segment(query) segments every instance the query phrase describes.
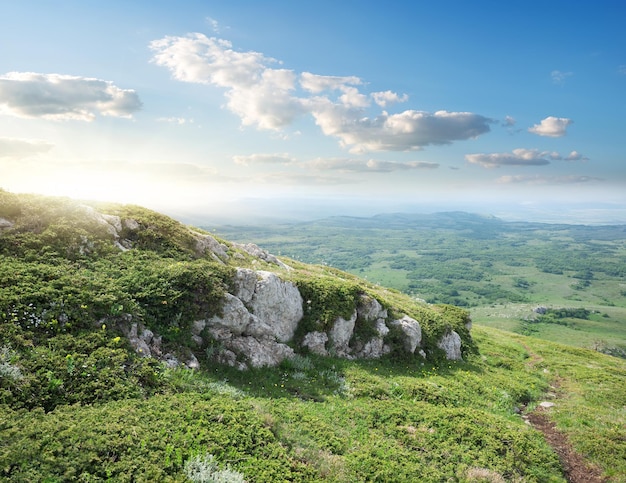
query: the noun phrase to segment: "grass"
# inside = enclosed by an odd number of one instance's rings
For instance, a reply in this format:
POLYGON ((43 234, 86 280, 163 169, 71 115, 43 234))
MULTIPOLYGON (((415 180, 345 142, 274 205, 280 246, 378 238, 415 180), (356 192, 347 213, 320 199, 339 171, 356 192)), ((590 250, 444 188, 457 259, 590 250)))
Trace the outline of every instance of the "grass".
MULTIPOLYGON (((626 361, 595 352, 483 326, 474 326, 471 342, 466 328, 467 312, 451 306, 427 306, 394 289, 386 289, 329 266, 292 262, 293 270, 285 274, 308 294, 315 325, 352 312, 359 294, 374 296, 391 311, 410 314, 420 320, 427 349, 451 326, 461 334, 466 344, 463 363, 393 353, 379 360, 350 360, 301 354, 277 367, 242 371, 215 364, 201 348, 196 350, 201 370, 167 369, 155 359, 139 357, 114 328, 126 314, 163 332, 168 349, 184 343, 190 321, 219 312, 219 299, 227 288, 234 268, 200 258, 183 226, 138 207, 107 209, 135 219, 141 226, 139 233, 127 233, 136 249, 123 253, 113 250, 101 229, 85 221, 69 201, 54 203, 27 196, 25 202, 0 190, 0 215, 18 220, 16 229, 0 237, 0 478, 9 481, 187 481, 190 474, 220 472, 255 482, 478 481, 563 482, 563 472, 557 457, 540 433, 526 425, 518 413, 539 403, 548 391, 559 393, 551 415, 576 448, 615 481, 626 481, 625 423, 626 361)), ((577 325, 598 336, 614 333, 619 342, 623 304, 616 303, 583 320, 558 319, 549 324, 534 323, 536 336, 545 324, 554 330, 571 330, 577 325)), ((535 293, 525 304, 490 306, 494 323, 517 323, 522 331, 524 314, 532 311, 535 293)), ((445 272, 481 278, 469 257, 459 257, 445 272)), ((539 285, 528 268, 516 278, 500 275, 530 294, 539 285)), ((356 263, 350 250, 360 251, 354 239, 340 253, 346 262, 356 263)), ((413 266, 410 259, 378 261, 380 270, 401 262, 413 266)), ((562 289, 565 285, 555 273, 544 278, 562 289)), ((471 250, 485 241, 480 236, 468 245, 471 250)), ((565 291, 557 298, 545 300, 570 301, 565 291)), ((251 258, 241 254, 240 262, 252 264, 251 258)), ((366 262, 376 258, 375 254, 364 254, 366 262)))
POLYGON ((485 474, 508 481, 564 481, 558 459, 539 433, 526 426, 514 408, 537 404, 558 380, 560 397, 551 412, 560 429, 568 435, 577 449, 616 481, 626 481, 625 424, 624 416, 626 365, 625 361, 589 351, 478 326, 473 332, 480 351, 463 363, 423 364, 410 360, 349 361, 341 359, 302 356, 277 368, 242 372, 204 363, 202 371, 172 370, 165 372, 161 395, 89 405, 62 405, 50 412, 4 410, 0 422, 4 444, 0 453, 3 475, 13 481, 80 478, 147 481, 184 481, 184 463, 197 455, 212 454, 222 467, 229 467, 254 481, 413 481, 474 481, 472 475, 485 474))

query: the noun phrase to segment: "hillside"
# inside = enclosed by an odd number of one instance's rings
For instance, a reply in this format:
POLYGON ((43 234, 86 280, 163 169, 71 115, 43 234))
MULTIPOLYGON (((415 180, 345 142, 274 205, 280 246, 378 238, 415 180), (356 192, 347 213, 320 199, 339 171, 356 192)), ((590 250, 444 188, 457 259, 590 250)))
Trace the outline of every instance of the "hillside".
POLYGON ((475 323, 602 351, 626 357, 626 225, 577 225, 522 222, 507 222, 494 217, 460 212, 430 214, 383 214, 368 218, 334 217, 309 222, 255 226, 210 226, 211 231, 240 242, 251 239, 271 251, 309 263, 327 264, 387 287, 391 287, 433 303, 448 303, 468 309, 475 323), (540 306, 564 314, 566 309, 584 317, 539 317, 535 309, 540 306))
POLYGON ((556 405, 545 410, 583 458, 615 481, 626 481, 624 414, 626 365, 623 360, 488 328, 472 328, 466 311, 452 306, 427 304, 333 268, 274 256, 255 245, 232 243, 143 208, 0 192, 0 477, 8 481, 203 481, 212 473, 217 481, 564 481, 568 472, 541 433, 524 422, 546 397, 556 405))

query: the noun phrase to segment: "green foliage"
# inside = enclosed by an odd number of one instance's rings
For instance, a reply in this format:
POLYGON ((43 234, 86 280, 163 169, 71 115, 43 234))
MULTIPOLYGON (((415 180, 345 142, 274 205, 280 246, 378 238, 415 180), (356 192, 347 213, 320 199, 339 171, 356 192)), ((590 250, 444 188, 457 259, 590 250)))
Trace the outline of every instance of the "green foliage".
POLYGON ((19 371, 20 377, 6 383, 3 378, 0 395, 0 404, 6 404, 14 408, 42 408, 49 411, 60 405, 78 403, 89 404, 127 398, 141 398, 150 396, 164 387, 163 374, 163 366, 155 360, 138 358, 121 337, 113 337, 109 331, 101 330, 72 335, 63 334, 50 337, 45 344, 40 344, 28 349, 22 346, 19 357, 13 355, 13 364, 19 371))
POLYGON ((325 330, 338 316, 348 320, 356 309, 358 298, 363 290, 357 283, 336 277, 308 276, 301 276, 294 281, 304 300, 304 320, 299 324, 303 327, 299 329, 308 332, 312 330, 325 330))
POLYGON ((132 229, 124 225, 120 236, 131 241, 134 248, 154 252, 160 255, 178 259, 190 258, 195 256, 195 239, 187 227, 181 223, 167 216, 139 206, 130 205, 93 204, 108 214, 116 215, 123 219, 129 219, 134 221, 139 225, 137 229, 132 229))
POLYGON ((0 476, 11 481, 77 480, 88 481, 185 481, 184 463, 199 454, 213 454, 218 460, 232 464, 233 470, 246 474, 255 474, 255 481, 305 480, 313 474, 305 466, 289 456, 247 401, 238 401, 219 395, 180 394, 168 396, 156 396, 146 400, 123 400, 102 405, 84 406, 62 406, 47 414, 39 411, 1 411, 0 418, 4 444, 0 456, 0 476))
MULTIPOLYGON (((307 330, 324 329, 337 317, 351 317, 362 293, 375 298, 397 318, 407 313, 422 325, 425 350, 436 353, 436 340, 451 329, 462 335, 465 363, 390 354, 379 360, 351 360, 299 355, 277 367, 243 371, 211 363, 198 349, 201 370, 168 369, 153 359, 138 357, 117 329, 137 320, 164 336, 165 350, 185 343, 191 321, 219 313, 221 298, 232 282, 234 267, 205 259, 197 253, 189 230, 170 219, 141 208, 97 205, 100 210, 137 223, 126 224, 122 234, 134 247, 124 253, 113 246, 113 236, 85 208, 70 201, 11 195, 0 190, 0 215, 13 223, 0 237, 0 479, 11 481, 182 481, 206 477, 239 482, 243 476, 254 481, 462 481, 564 481, 557 457, 538 432, 528 427, 516 413, 521 407, 532 407, 557 380, 561 386, 553 417, 580 450, 618 481, 624 478, 624 361, 590 351, 580 350, 478 327, 470 338, 467 311, 448 305, 428 306, 395 290, 382 288, 327 266, 311 266, 290 260, 293 270, 281 274, 297 284, 305 299, 307 330)), ((501 252, 475 260, 467 254, 500 234, 496 221, 485 232, 472 217, 461 218, 465 246, 460 253, 443 237, 431 251, 413 236, 401 251, 381 227, 374 227, 399 254, 422 260, 450 261, 450 269, 432 286, 449 288, 448 297, 476 301, 479 284, 500 285, 501 252)), ((394 263, 338 234, 345 244, 338 256, 349 263, 353 249, 358 262, 394 263)), ((534 274, 505 275, 511 294, 518 290, 533 298, 534 274)), ((620 313, 612 310, 605 318, 591 311, 585 323, 614 322, 620 313)), ((400 216, 383 220, 385 225, 400 230, 408 222, 400 216)), ((500 238, 525 257, 522 240, 500 238)), ((423 270, 422 264, 407 259, 399 270, 423 270)), ((601 268, 582 280, 597 284, 605 272, 601 268)), ((566 312, 564 321, 583 314, 566 312)), ((332 257, 333 248, 330 242, 325 255, 332 257)), ((584 275, 582 263, 573 273, 584 275)))

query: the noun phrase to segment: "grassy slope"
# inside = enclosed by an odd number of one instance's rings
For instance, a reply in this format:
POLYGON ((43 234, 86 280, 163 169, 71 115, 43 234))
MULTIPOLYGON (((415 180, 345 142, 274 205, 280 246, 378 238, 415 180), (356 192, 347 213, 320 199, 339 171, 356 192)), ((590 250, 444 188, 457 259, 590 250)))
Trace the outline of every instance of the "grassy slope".
MULTIPOLYGON (((0 343, 0 477, 10 481, 184 481, 184 463, 196 454, 214 454, 222 467, 228 464, 252 481, 481 481, 563 481, 557 458, 539 433, 526 426, 514 409, 537 403, 557 380, 561 389, 553 416, 580 450, 616 481, 626 481, 624 417, 626 362, 603 355, 482 327, 473 330, 480 353, 468 354, 466 363, 424 363, 415 358, 390 358, 374 361, 350 361, 330 358, 298 357, 277 368, 242 372, 212 364, 201 356, 201 371, 168 370, 151 360, 138 358, 110 325, 92 323, 101 316, 113 322, 121 311, 129 311, 163 329, 172 343, 180 341, 180 319, 173 326, 168 315, 197 310, 187 288, 201 289, 204 297, 217 297, 227 273, 204 261, 188 258, 187 239, 177 224, 155 214, 133 208, 123 208, 148 227, 135 244, 162 250, 158 256, 105 252, 102 260, 67 260, 67 237, 82 246, 82 238, 74 233, 94 227, 58 225, 51 231, 32 218, 28 220, 42 232, 11 239, 22 255, 2 258, 2 298, 13 305, 25 304, 18 313, 3 306, 0 343), (32 304, 48 304, 46 312, 27 308, 32 304), (49 248, 42 257, 40 234, 49 248), (137 289, 134 299, 125 291, 129 286, 137 289), (113 254, 116 265, 106 258, 113 254), (58 319, 67 312, 69 320, 58 319)), ((350 287, 358 279, 330 268, 297 266, 328 281, 339 275, 350 287)), ((402 294, 361 283, 395 305, 411 307, 415 304, 402 294)), ((51 202, 30 200, 30 216, 51 202)), ((0 206, 6 211, 11 207, 5 200, 0 206)))
POLYGON ((3 441, 0 452, 0 467, 15 481, 58 481, 90 475, 93 480, 110 477, 117 481, 183 481, 182 464, 193 455, 208 452, 254 481, 416 481, 476 481, 475 475, 486 475, 486 481, 563 481, 557 459, 537 432, 529 428, 513 410, 515 406, 535 404, 544 392, 557 392, 552 415, 577 448, 615 481, 626 481, 625 419, 624 415, 626 364, 620 359, 488 328, 475 328, 480 353, 465 363, 422 366, 411 361, 354 361, 300 358, 283 367, 242 373, 211 365, 196 373, 180 370, 165 372, 162 394, 146 398, 135 398, 90 405, 62 405, 50 412, 4 410, 0 419, 3 441), (549 386, 558 381, 557 391, 549 386))
POLYGON ((255 239, 258 244, 274 251, 312 263, 323 262, 351 272, 379 284, 407 292, 429 301, 451 303, 469 308, 474 323, 529 334, 557 342, 564 341, 580 347, 626 350, 626 239, 624 226, 588 226, 511 223, 465 214, 453 213, 434 215, 385 215, 369 218, 339 217, 299 224, 258 227, 221 226, 215 230, 234 240, 255 239), (536 324, 529 330, 524 320, 535 317, 533 310, 538 305, 550 307, 582 307, 599 312, 602 316, 592 321, 572 320, 570 325, 536 324))

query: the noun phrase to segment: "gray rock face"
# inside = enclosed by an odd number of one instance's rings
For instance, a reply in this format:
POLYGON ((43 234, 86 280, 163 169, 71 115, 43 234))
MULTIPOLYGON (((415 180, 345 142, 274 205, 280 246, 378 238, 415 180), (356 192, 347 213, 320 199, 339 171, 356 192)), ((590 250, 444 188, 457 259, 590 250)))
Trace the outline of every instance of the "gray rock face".
POLYGON ((240 299, 245 304, 249 304, 254 296, 257 280, 257 272, 250 269, 237 268, 234 280, 234 287, 235 285, 234 295, 240 299))
POLYGON ((234 335, 241 335, 251 321, 251 315, 241 300, 233 295, 226 293, 223 300, 223 316, 215 316, 207 320, 206 324, 210 329, 217 328, 225 329, 229 331, 234 335))
POLYGON ((400 328, 406 337, 403 342, 405 350, 410 353, 415 353, 415 350, 421 345, 422 335, 421 327, 417 321, 406 315, 400 319, 392 321, 390 325, 400 328))
POLYGON ((294 350, 284 344, 271 340, 260 340, 254 337, 244 336, 235 338, 227 343, 228 348, 235 353, 242 355, 251 366, 256 368, 268 366, 271 367, 276 366, 282 362, 285 358, 289 358, 295 355, 294 350))
POLYGON ((230 258, 227 252, 228 248, 227 246, 218 242, 215 238, 210 235, 193 232, 192 233, 196 238, 196 246, 195 248, 196 252, 202 255, 204 254, 211 253, 217 260, 226 261, 230 258))
POLYGON ((349 355, 350 351, 349 343, 352 337, 354 331, 355 323, 357 319, 357 311, 355 311, 350 319, 346 320, 341 317, 337 318, 334 323, 329 334, 331 342, 336 354, 340 357, 345 357, 349 355))
POLYGON ((328 355, 328 351, 326 349, 326 344, 329 340, 328 335, 324 332, 319 332, 311 332, 305 335, 302 342, 302 346, 308 348, 310 352, 315 354, 324 356, 328 355))
POLYGON ((442 337, 437 344, 438 347, 444 351, 448 360, 462 360, 461 345, 461 339, 458 333, 452 331, 442 337))
POLYGON ((366 295, 362 295, 359 302, 357 309, 358 317, 365 320, 370 321, 382 320, 387 319, 388 315, 387 310, 383 308, 381 304, 375 299, 366 295))
POLYGON ((236 244, 234 245, 243 250, 251 255, 264 261, 281 267, 285 269, 290 269, 290 267, 279 260, 276 257, 265 250, 252 243, 246 244, 236 244))
POLYGON ((0 217, 0 230, 4 229, 8 229, 12 227, 13 225, 14 224, 10 221, 4 218, 0 217))
POLYGON ((255 291, 249 305, 252 313, 271 328, 273 333, 279 341, 284 342, 292 339, 298 324, 303 316, 303 300, 297 288, 293 283, 281 280, 277 275, 271 272, 260 271, 256 273, 260 278, 256 283, 255 291))

